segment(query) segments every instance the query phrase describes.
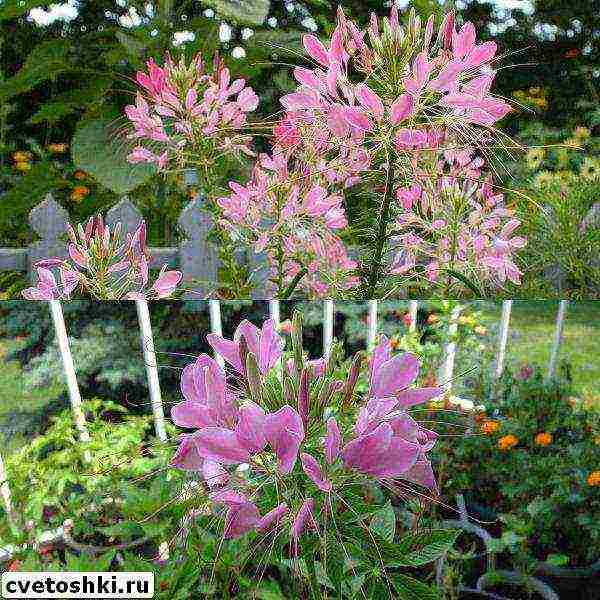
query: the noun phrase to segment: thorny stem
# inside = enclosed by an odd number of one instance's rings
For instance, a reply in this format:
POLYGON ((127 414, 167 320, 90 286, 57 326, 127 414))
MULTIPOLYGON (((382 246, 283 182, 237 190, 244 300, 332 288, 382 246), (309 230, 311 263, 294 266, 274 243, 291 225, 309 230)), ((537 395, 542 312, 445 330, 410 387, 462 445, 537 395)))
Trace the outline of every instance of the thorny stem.
POLYGON ((387 229, 389 218, 390 207, 393 195, 393 185, 395 174, 395 170, 393 161, 388 154, 386 187, 383 201, 380 212, 375 252, 369 277, 367 298, 375 298, 375 290, 379 279, 382 263, 383 252, 387 235, 387 229))

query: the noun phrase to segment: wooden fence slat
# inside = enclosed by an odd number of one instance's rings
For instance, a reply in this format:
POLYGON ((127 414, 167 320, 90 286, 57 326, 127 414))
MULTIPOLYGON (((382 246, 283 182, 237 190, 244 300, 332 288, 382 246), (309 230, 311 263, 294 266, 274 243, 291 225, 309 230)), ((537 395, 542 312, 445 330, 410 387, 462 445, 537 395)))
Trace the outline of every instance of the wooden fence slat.
POLYGON ((409 303, 408 311, 410 318, 409 332, 412 332, 416 330, 417 320, 418 305, 418 301, 414 300, 410 300, 409 303))
POLYGON ((280 300, 269 300, 269 311, 270 317, 273 321, 276 328, 280 325, 280 300))
POLYGON ((377 338, 378 318, 378 300, 368 300, 368 318, 367 325, 368 323, 367 342, 367 349, 372 350, 375 346, 377 338))
MULTIPOLYGON (((438 378, 438 385, 444 389, 448 394, 452 389, 452 380, 454 372, 456 349, 456 342, 452 340, 444 343, 443 355, 444 359, 440 367, 438 378)), ((463 306, 457 305, 452 309, 448 329, 448 335, 451 337, 455 336, 458 330, 458 319, 463 306)))
POLYGON ((512 304, 512 300, 503 301, 501 319, 499 333, 498 351, 494 375, 496 379, 500 378, 503 372, 505 359, 510 319, 512 304))
MULTIPOLYGON (((219 300, 209 300, 209 310, 211 326, 211 332, 220 336, 223 336, 220 302, 219 300)), ((225 369, 225 362, 223 358, 220 354, 215 353, 215 359, 222 369, 225 369)))
POLYGON ((324 309, 323 328, 323 356, 328 357, 330 353, 333 340, 334 326, 334 304, 333 300, 325 300, 323 308, 324 309))
POLYGON ((8 477, 3 462, 2 454, 0 452, 0 495, 2 498, 8 521, 11 527, 17 528, 16 519, 12 502, 12 499, 8 481, 8 477))
POLYGON ((150 398, 154 419, 155 431, 158 438, 161 442, 165 442, 167 438, 163 405, 159 379, 157 362, 151 325, 149 307, 147 301, 137 300, 136 305, 137 312, 140 329, 143 353, 150 398))
POLYGON ((556 321, 555 334, 548 369, 548 378, 550 379, 554 377, 556 370, 560 348, 562 341, 564 323, 568 302, 567 300, 560 300, 556 321))
POLYGON ((69 396, 76 427, 79 433, 79 437, 82 442, 88 442, 90 438, 83 409, 81 397, 76 377, 76 373, 71 352, 68 338, 61 304, 59 300, 50 300, 49 303, 56 336, 62 360, 65 375, 67 382, 69 396))

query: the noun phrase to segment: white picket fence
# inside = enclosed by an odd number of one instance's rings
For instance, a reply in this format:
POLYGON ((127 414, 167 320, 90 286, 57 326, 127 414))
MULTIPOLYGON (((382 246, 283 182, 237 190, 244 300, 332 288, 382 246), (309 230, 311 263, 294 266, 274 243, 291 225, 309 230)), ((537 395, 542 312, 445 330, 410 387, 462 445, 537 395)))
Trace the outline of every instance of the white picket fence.
MULTIPOLYGON (((147 301, 136 301, 139 328, 156 436, 162 443, 167 440, 164 411, 150 317, 150 309, 147 301)), ((82 442, 89 442, 89 436, 61 303, 56 299, 48 302, 62 360, 75 427, 82 442)), ((504 366, 512 301, 508 300, 503 302, 498 339, 498 347, 494 375, 497 379, 501 376, 504 366)), ((448 392, 452 388, 456 350, 456 341, 450 340, 444 346, 444 352, 438 375, 438 380, 448 392)), ((560 301, 556 321, 555 332, 548 369, 548 377, 555 375, 568 301, 560 301)), ((322 327, 323 355, 329 355, 334 337, 335 306, 333 300, 324 300, 323 305, 323 323, 322 327)), ((10 523, 16 528, 17 522, 5 468, 0 452, 0 495, 10 523)), ((368 301, 367 346, 371 350, 376 343, 378 331, 378 300, 368 301)), ((219 300, 209 300, 208 305, 212 332, 222 336, 221 306, 219 300)), ((409 330, 414 331, 417 326, 418 301, 408 301, 408 312, 410 316, 409 330)), ((452 309, 448 334, 456 334, 460 312, 464 307, 459 304, 452 309)), ((279 300, 270 300, 269 305, 270 316, 279 324, 281 317, 281 306, 279 300)), ((0 543, 0 561, 11 557, 10 549, 3 549, 0 543)), ((168 548, 161 547, 162 557, 168 556, 168 548)), ((222 364, 221 356, 216 358, 222 364)), ((60 538, 59 530, 55 535, 60 538)))

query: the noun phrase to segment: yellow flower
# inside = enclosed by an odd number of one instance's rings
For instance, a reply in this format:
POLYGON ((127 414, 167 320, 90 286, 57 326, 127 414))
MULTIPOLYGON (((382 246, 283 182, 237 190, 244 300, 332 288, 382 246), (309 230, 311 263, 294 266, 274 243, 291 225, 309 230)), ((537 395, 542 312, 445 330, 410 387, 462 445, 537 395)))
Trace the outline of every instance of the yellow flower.
POLYGON ((70 196, 72 200, 76 201, 80 201, 88 195, 90 191, 86 186, 75 186, 72 191, 70 196))
POLYGON ((488 420, 490 421, 485 421, 482 425, 482 429, 485 434, 488 435, 492 434, 498 431, 500 427, 500 423, 498 421, 488 420))
POLYGON ((31 163, 27 161, 18 161, 15 165, 16 169, 22 172, 25 172, 31 170, 31 163))
POLYGON ((595 471, 591 473, 590 473, 587 479, 587 482, 590 487, 600 486, 600 471, 595 471))
POLYGON ((585 127, 580 126, 575 128, 574 133, 574 137, 581 140, 589 138, 591 134, 590 130, 586 127, 585 127))
POLYGON ((498 442, 498 446, 500 450, 508 450, 512 448, 517 445, 519 441, 517 437, 511 434, 501 437, 498 442))
POLYGON ((555 178, 554 174, 548 171, 541 171, 537 173, 533 180, 533 185, 537 188, 543 188, 548 186, 555 182, 555 178))
POLYGON ((600 174, 600 161, 596 160, 597 159, 586 158, 583 162, 580 168, 580 174, 584 179, 591 180, 596 179, 600 174))
POLYGON ((546 432, 543 432, 536 435, 535 440, 536 445, 540 446, 544 446, 544 447, 549 445, 552 443, 553 439, 552 435, 546 432))
POLYGON ((66 152, 68 148, 68 144, 64 143, 54 143, 48 145, 48 149, 51 153, 56 154, 62 154, 66 152))
POLYGON ((580 143, 578 139, 574 138, 569 138, 564 141, 565 145, 570 148, 581 149, 580 143))
POLYGON ((532 148, 527 151, 525 158, 528 167, 533 170, 538 169, 542 164, 545 157, 545 150, 542 148, 532 148))
POLYGON ((32 155, 30 152, 20 151, 15 151, 12 156, 14 161, 18 163, 19 162, 25 162, 29 161, 32 157, 32 155))

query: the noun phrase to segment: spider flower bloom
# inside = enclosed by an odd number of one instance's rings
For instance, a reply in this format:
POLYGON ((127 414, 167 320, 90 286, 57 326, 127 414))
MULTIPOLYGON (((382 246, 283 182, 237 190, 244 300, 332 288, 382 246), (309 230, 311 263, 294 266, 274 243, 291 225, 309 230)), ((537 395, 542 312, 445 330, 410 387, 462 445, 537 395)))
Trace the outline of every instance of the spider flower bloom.
POLYGON ((199 53, 188 66, 182 58, 178 64, 167 54, 164 66, 158 66, 151 58, 147 63, 147 72, 137 72, 136 78, 139 88, 135 103, 124 108, 126 115, 134 128, 129 137, 145 145, 139 144, 133 149, 128 158, 131 163, 153 163, 162 171, 173 161, 182 169, 191 158, 204 166, 203 173, 208 173, 220 155, 253 155, 250 146, 250 137, 242 133, 247 124, 247 115, 258 107, 258 97, 251 88, 246 86, 244 79, 232 80, 229 70, 216 55, 211 68, 207 69, 199 53))
POLYGON ((69 259, 51 258, 36 263, 38 281, 36 286, 23 291, 23 298, 30 300, 68 299, 77 287, 95 298, 103 300, 136 299, 162 299, 172 295, 182 278, 182 273, 170 270, 164 265, 154 283, 149 286, 149 262, 151 258, 146 247, 146 225, 142 220, 133 234, 127 233, 124 240, 121 234, 122 226, 118 222, 113 230, 103 222, 103 218, 99 215, 89 219, 85 227, 80 224, 75 231, 69 224, 67 231, 70 241, 68 248, 69 259), (58 269, 60 277, 60 284, 56 279, 50 268, 58 269))
POLYGON ((412 407, 440 394, 439 388, 414 388, 419 366, 417 358, 409 353, 392 356, 390 343, 385 337, 375 349, 368 370, 370 386, 362 402, 342 413, 338 411, 340 395, 352 397, 363 361, 355 359, 345 382, 335 379, 339 370, 329 362, 340 360, 335 348, 327 359, 305 361, 298 336, 292 336, 293 351, 292 366, 275 374, 276 364, 282 356, 284 342, 268 320, 260 329, 247 321, 241 322, 231 341, 211 334, 209 342, 226 360, 235 373, 235 391, 230 385, 223 370, 213 358, 203 355, 183 369, 180 387, 185 400, 174 406, 171 413, 174 423, 191 431, 182 435, 171 465, 180 469, 201 473, 209 492, 209 500, 218 515, 224 509, 223 534, 225 538, 235 538, 254 532, 262 533, 274 528, 287 540, 293 555, 299 555, 303 537, 329 526, 332 511, 344 511, 345 492, 354 486, 360 489, 369 482, 384 481, 391 485, 401 481, 407 486, 416 484, 436 491, 436 482, 428 454, 436 442, 436 433, 422 426, 410 413, 412 407))

